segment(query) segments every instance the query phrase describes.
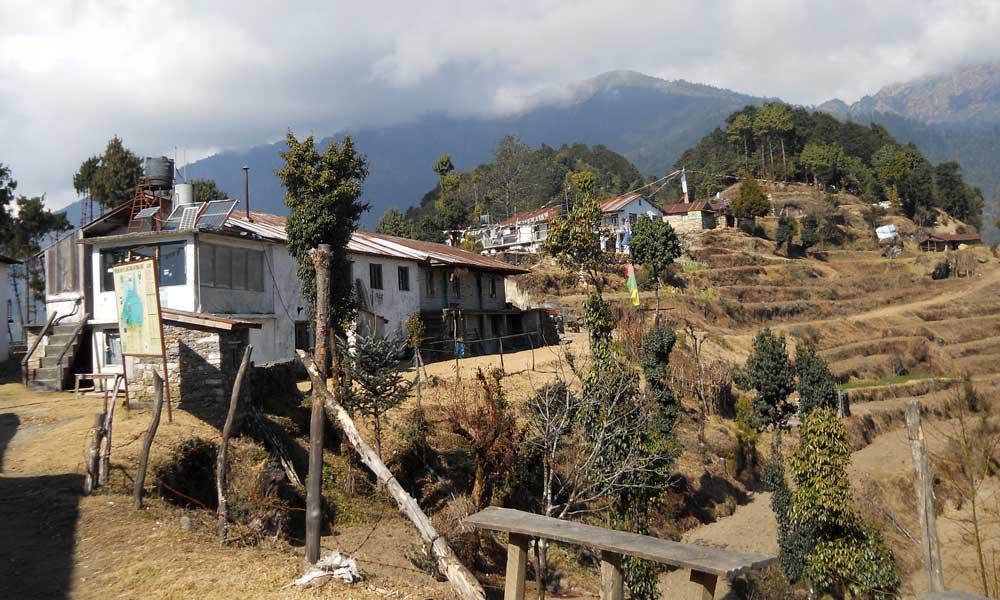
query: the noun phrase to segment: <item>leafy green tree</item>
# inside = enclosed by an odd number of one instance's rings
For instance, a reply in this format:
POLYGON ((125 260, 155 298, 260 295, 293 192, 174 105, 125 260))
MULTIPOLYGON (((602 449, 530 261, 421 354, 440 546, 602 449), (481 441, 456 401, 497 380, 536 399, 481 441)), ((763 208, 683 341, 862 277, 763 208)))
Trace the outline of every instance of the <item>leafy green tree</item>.
POLYGON ((12 273, 23 278, 26 302, 23 308, 22 323, 30 323, 34 318, 34 310, 37 305, 44 302, 45 283, 44 274, 44 266, 36 255, 42 251, 42 245, 50 236, 73 229, 64 213, 54 213, 44 206, 44 196, 29 197, 21 196, 17 200, 17 213, 4 240, 2 253, 21 261, 22 265, 15 265, 12 273))
POLYGON ((83 196, 89 195, 97 172, 100 166, 101 157, 93 156, 83 161, 78 171, 73 178, 73 182, 74 188, 78 195, 83 196))
POLYGON ((978 228, 982 226, 982 211, 984 202, 981 192, 964 182, 961 172, 961 166, 956 162, 950 161, 939 164, 934 170, 934 183, 941 208, 953 217, 978 228))
POLYGON ((744 157, 744 169, 748 172, 750 171, 749 158, 749 141, 753 133, 753 124, 752 117, 744 112, 734 114, 726 129, 727 136, 730 142, 737 143, 742 146, 744 157))
POLYGON ((789 527, 804 538, 801 568, 793 569, 793 573, 803 572, 815 592, 836 596, 869 597, 879 599, 896 598, 900 584, 893 555, 877 531, 863 522, 853 509, 847 470, 851 451, 844 425, 831 408, 816 408, 804 418, 800 431, 801 446, 790 459, 790 466, 795 484, 788 507, 789 527))
POLYGON ((441 179, 452 172, 455 168, 450 155, 446 154, 439 157, 435 162, 433 168, 434 171, 441 179))
POLYGON ((749 177, 744 177, 740 183, 736 197, 732 203, 732 211, 737 218, 752 221, 756 218, 768 215, 772 209, 767 196, 762 187, 757 181, 749 177))
POLYGON ((776 243, 775 252, 779 251, 785 245, 787 253, 791 251, 791 246, 798 229, 796 220, 787 216, 783 216, 779 218, 776 236, 776 243))
POLYGON ((744 391, 754 391, 753 406, 756 428, 763 430, 770 426, 778 429, 785 425, 794 408, 787 400, 789 395, 795 390, 794 368, 788 357, 784 335, 772 333, 770 329, 764 329, 755 336, 753 342, 753 349, 744 367, 736 370, 734 377, 734 381, 738 388, 744 391))
MULTIPOLYGON (((345 137, 341 143, 332 142, 322 154, 317 149, 312 135, 301 142, 289 131, 285 137, 289 150, 280 154, 286 163, 276 173, 286 188, 285 203, 291 210, 287 221, 288 247, 298 266, 298 275, 302 284, 304 296, 311 302, 315 302, 315 272, 308 251, 322 243, 331 244, 330 268, 332 273, 350 273, 346 247, 356 227, 361 214, 369 205, 360 201, 363 183, 368 173, 365 156, 357 152, 350 137, 345 137)), ((345 324, 351 317, 353 302, 353 282, 346 277, 333 276, 331 280, 330 307, 336 307, 335 315, 345 324)))
POLYGON ((803 148, 799 160, 813 178, 815 184, 824 186, 833 185, 838 185, 844 172, 846 164, 846 157, 843 150, 840 146, 814 143, 809 143, 803 148))
POLYGON ((836 408, 838 393, 836 382, 826 362, 818 353, 814 345, 809 343, 799 343, 796 347, 796 355, 794 364, 797 377, 797 388, 799 392, 799 413, 804 416, 816 408, 836 408))
POLYGON ((646 216, 641 216, 633 226, 629 241, 629 252, 633 262, 647 267, 656 281, 656 319, 659 315, 659 296, 662 280, 670 266, 682 254, 682 246, 671 225, 661 219, 652 219, 646 216))
POLYGON ((815 214, 809 214, 802 218, 801 222, 802 226, 800 240, 803 252, 814 246, 819 242, 819 221, 815 214))
POLYGON ((597 186, 597 177, 593 172, 587 171, 572 173, 567 174, 571 188, 577 200, 581 200, 590 197, 595 197, 597 186))
POLYGON ((412 237, 412 228, 410 224, 404 217, 402 213, 394 207, 390 207, 383 213, 378 222, 375 231, 380 234, 406 238, 412 237))
POLYGON ((215 200, 223 200, 228 198, 227 193, 218 186, 215 180, 211 179, 195 179, 191 181, 193 188, 195 202, 203 203, 215 200))
POLYGON ((10 210, 10 205, 14 201, 17 183, 12 177, 9 167, 0 162, 0 240, 7 240, 11 239, 12 234, 11 230, 14 220, 10 210))
POLYGON ((408 395, 412 384, 406 380, 399 369, 398 357, 404 352, 405 343, 386 336, 374 335, 359 335, 357 339, 352 364, 351 374, 356 385, 349 390, 349 407, 373 420, 376 448, 380 458, 382 454, 382 432, 386 413, 400 405, 408 395))
POLYGON ((93 199, 105 208, 113 208, 130 199, 142 173, 142 163, 141 158, 123 145, 122 139, 115 135, 108 143, 96 170, 92 171, 93 165, 93 157, 84 161, 74 180, 74 184, 86 185, 93 199))
MULTIPOLYGON (((794 129, 792 114, 788 106, 779 102, 771 102, 763 105, 756 113, 753 125, 756 133, 766 138, 770 149, 773 137, 777 137, 780 143, 782 159, 783 178, 787 177, 787 166, 785 150, 785 141, 787 136, 791 134, 794 129)), ((773 153, 771 158, 772 166, 772 176, 774 169, 773 153)))
POLYGON ((598 203, 592 198, 588 198, 572 208, 562 216, 550 222, 548 226, 548 234, 543 246, 543 251, 554 258, 559 266, 573 273, 582 272, 595 289, 598 298, 602 298, 604 282, 604 273, 611 263, 613 257, 601 248, 601 240, 610 236, 609 229, 602 223, 603 216, 598 203))

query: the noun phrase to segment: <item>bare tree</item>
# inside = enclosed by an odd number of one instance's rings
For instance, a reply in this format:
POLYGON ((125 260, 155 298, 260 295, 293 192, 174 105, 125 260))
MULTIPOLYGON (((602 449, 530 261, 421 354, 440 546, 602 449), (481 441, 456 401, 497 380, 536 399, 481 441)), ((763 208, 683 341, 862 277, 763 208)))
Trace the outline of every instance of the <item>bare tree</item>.
POLYGON ((691 348, 695 359, 696 373, 696 393, 699 400, 700 411, 699 428, 699 441, 702 448, 706 446, 705 430, 708 412, 707 400, 704 387, 704 372, 702 356, 702 347, 707 338, 707 334, 698 334, 690 323, 685 323, 685 333, 691 344, 691 348))

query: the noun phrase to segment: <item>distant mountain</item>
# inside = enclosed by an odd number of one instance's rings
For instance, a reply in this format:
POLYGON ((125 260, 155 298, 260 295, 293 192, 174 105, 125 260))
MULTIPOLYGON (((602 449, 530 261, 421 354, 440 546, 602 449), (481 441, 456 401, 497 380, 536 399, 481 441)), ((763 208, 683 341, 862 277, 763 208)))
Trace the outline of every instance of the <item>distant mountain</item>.
POLYGON ((954 160, 960 163, 968 181, 982 190, 987 202, 984 212, 984 223, 988 239, 996 239, 997 233, 992 225, 993 218, 998 215, 997 204, 1000 198, 1000 88, 1000 63, 963 66, 949 72, 887 86, 849 106, 841 100, 831 100, 816 107, 841 119, 882 124, 899 140, 914 143, 933 163, 954 160))
MULTIPOLYGON (((601 144, 626 156, 646 175, 661 174, 672 166, 683 150, 697 143, 702 136, 721 124, 727 115, 749 103, 762 103, 764 99, 687 81, 668 81, 629 71, 614 71, 561 89, 548 91, 530 100, 529 107, 518 113, 499 117, 461 118, 432 113, 409 122, 383 127, 361 127, 334 133, 336 139, 349 133, 370 162, 370 175, 364 186, 364 199, 372 206, 362 221, 372 227, 385 209, 392 206, 403 210, 418 203, 425 192, 437 182, 431 166, 440 154, 450 154, 457 169, 467 169, 490 160, 490 151, 500 138, 512 132, 530 145, 601 144)), ((287 148, 283 142, 237 151, 220 153, 187 166, 188 178, 212 178, 233 197, 242 197, 244 163, 250 167, 252 209, 284 214, 283 189, 274 172, 282 163, 279 153, 287 148)))

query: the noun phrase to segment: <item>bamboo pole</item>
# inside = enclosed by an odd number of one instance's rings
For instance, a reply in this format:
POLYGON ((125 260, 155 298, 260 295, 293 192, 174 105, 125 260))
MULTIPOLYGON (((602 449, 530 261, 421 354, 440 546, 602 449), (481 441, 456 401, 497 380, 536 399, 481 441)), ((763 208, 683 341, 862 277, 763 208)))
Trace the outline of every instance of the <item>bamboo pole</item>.
MULTIPOLYGON (((328 346, 329 276, 330 244, 321 244, 309 252, 315 268, 316 308, 316 339, 315 344, 318 363, 318 379, 313 381, 313 390, 311 406, 310 426, 309 462, 307 478, 306 535, 306 562, 313 565, 320 559, 320 545, 322 518, 322 495, 323 439, 324 435, 323 406, 319 394, 319 390, 327 390, 327 350, 328 346)), ((339 361, 334 360, 335 365, 339 366, 339 361)))
POLYGON ((151 420, 141 452, 138 470, 134 484, 133 503, 136 508, 141 509, 143 505, 144 482, 148 465, 149 455, 154 437, 158 428, 164 400, 164 381, 158 372, 153 372, 155 395, 155 400, 151 420))
POLYGON ((104 437, 99 472, 99 481, 100 485, 106 485, 109 477, 110 465, 110 459, 112 447, 112 430, 116 404, 115 400, 119 389, 119 384, 120 380, 116 378, 114 383, 112 395, 114 399, 109 403, 105 401, 106 409, 104 423, 104 437))
POLYGON ((907 433, 910 442, 914 471, 914 484, 922 536, 921 543, 924 567, 928 577, 930 592, 944 592, 944 586, 939 542, 936 524, 936 517, 933 505, 932 474, 930 472, 921 424, 920 406, 918 401, 911 401, 905 409, 907 433))
POLYGON ((228 532, 227 466, 227 457, 228 445, 238 405, 241 387, 252 354, 253 346, 248 344, 244 352, 231 394, 230 402, 217 455, 216 476, 218 499, 218 506, 217 510, 219 534, 224 540, 228 532))
POLYGON ((362 438, 349 414, 326 388, 318 384, 322 382, 320 373, 312 358, 307 352, 299 350, 298 354, 309 375, 315 389, 320 394, 325 405, 334 415, 347 440, 359 454, 362 461, 385 486, 403 514, 412 522, 429 548, 439 570, 449 581, 462 598, 469 600, 485 600, 484 591, 473 575, 458 559, 446 541, 436 530, 427 516, 420 508, 415 499, 406 492, 370 446, 362 438))

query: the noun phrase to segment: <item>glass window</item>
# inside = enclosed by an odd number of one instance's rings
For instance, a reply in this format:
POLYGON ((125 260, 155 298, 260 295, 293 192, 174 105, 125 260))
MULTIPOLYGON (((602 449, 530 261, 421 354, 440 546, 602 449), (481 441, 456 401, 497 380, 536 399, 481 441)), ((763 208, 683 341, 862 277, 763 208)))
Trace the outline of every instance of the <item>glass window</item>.
POLYGON ((199 260, 199 266, 201 285, 210 286, 214 286, 214 269, 215 259, 214 246, 205 244, 201 244, 198 250, 199 260))
POLYGON ((372 263, 369 265, 370 275, 370 288, 379 290, 383 289, 382 270, 382 265, 378 263, 372 263))
POLYGON ((150 246, 105 249, 100 251, 101 269, 101 291, 114 291, 114 285, 113 274, 111 268, 115 265, 126 261, 131 253, 133 259, 155 257, 159 248, 158 274, 160 287, 183 285, 186 283, 185 248, 187 244, 182 241, 150 246))
POLYGON ((409 268, 401 265, 398 269, 398 289, 401 291, 410 291, 409 274, 409 268))
POLYGON ((247 251, 247 269, 248 289, 254 291, 264 291, 263 271, 264 251, 247 251))
POLYGON ((247 289, 247 252, 243 249, 234 249, 231 251, 232 261, 232 288, 238 290, 243 290, 247 289))
POLYGON ((120 334, 117 330, 109 330, 104 332, 104 364, 109 366, 122 365, 120 334))
POLYGON ((426 283, 426 291, 427 295, 433 297, 435 294, 435 289, 434 276, 433 271, 429 269, 425 269, 424 272, 426 283))
POLYGON ((214 251, 215 257, 215 271, 214 284, 216 287, 231 288, 233 283, 232 268, 232 249, 225 246, 217 246, 214 251))
POLYGON ((496 298, 497 294, 497 277, 491 277, 490 282, 490 298, 496 298))
POLYGON ((455 298, 461 298, 461 287, 460 276, 453 272, 452 275, 452 291, 455 298))

